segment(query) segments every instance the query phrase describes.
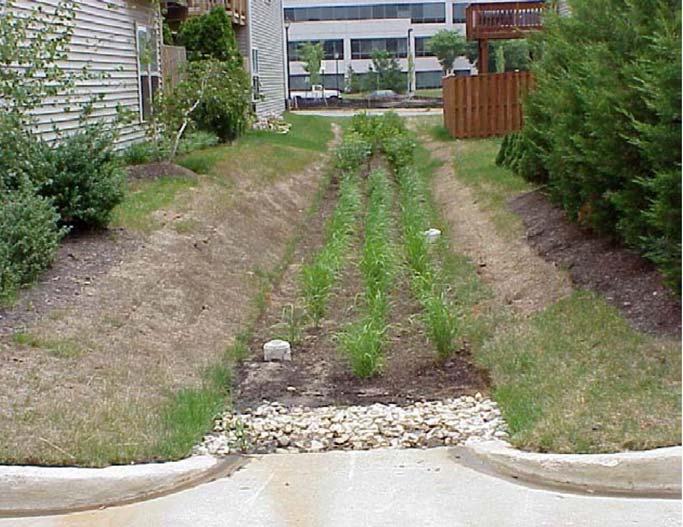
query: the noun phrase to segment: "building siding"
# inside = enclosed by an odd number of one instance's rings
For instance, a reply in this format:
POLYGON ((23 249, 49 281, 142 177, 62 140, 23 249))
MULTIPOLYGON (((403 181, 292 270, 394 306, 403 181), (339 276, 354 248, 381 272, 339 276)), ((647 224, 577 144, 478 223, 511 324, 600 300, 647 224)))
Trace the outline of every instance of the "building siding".
POLYGON ((259 70, 261 93, 262 98, 254 103, 257 116, 262 117, 269 114, 281 114, 285 109, 285 60, 282 0, 250 0, 247 26, 249 33, 249 49, 245 56, 250 73, 253 74, 253 66, 251 58, 251 50, 259 49, 259 70))
MULTIPOLYGON (((161 35, 160 16, 157 2, 150 0, 77 0, 73 34, 67 58, 62 65, 66 70, 77 71, 84 67, 102 76, 95 79, 80 81, 69 98, 62 96, 48 101, 34 112, 37 132, 49 141, 55 138, 54 128, 67 134, 79 129, 80 106, 95 96, 103 96, 94 105, 94 109, 89 119, 111 121, 117 117, 117 106, 129 110, 134 116, 133 121, 120 129, 119 146, 145 138, 145 127, 140 118, 140 94, 136 39, 136 24, 156 27, 157 37, 161 35)), ((16 0, 12 6, 13 12, 27 14, 36 7, 41 7, 49 13, 57 4, 59 0, 16 0)), ((160 57, 160 36, 156 43, 160 57)), ((0 0, 3 9, 6 0, 0 0)))

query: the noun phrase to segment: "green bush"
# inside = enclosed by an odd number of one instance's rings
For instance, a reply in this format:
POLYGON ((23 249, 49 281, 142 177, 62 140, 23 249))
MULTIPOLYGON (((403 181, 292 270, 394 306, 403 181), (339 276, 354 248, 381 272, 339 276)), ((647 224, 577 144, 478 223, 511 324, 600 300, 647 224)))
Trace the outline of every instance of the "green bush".
POLYGON ((138 165, 152 162, 159 159, 159 149, 156 143, 148 141, 144 141, 142 142, 134 143, 121 152, 121 160, 124 165, 138 165))
POLYGON ((33 281, 52 261, 60 240, 66 229, 58 227, 59 215, 48 199, 35 195, 29 186, 0 194, 0 302, 4 302, 11 298, 20 285, 33 281))
POLYGON ((164 139, 169 144, 173 144, 176 135, 187 118, 190 131, 202 131, 215 135, 222 141, 232 140, 241 134, 249 124, 251 117, 251 86, 246 71, 240 63, 232 62, 221 62, 214 59, 208 59, 187 63, 184 80, 161 94, 157 101, 156 115, 163 131, 164 139))
POLYGON ((0 192, 20 189, 31 182, 42 182, 50 173, 50 163, 48 155, 49 146, 27 130, 16 116, 8 113, 0 113, 0 192))
POLYGON ((350 132, 345 135, 344 140, 335 150, 335 167, 344 172, 349 172, 357 170, 370 156, 372 152, 372 148, 370 144, 361 134, 350 132))
POLYGON ((63 139, 47 152, 51 174, 42 182, 36 182, 38 193, 52 201, 64 223, 100 227, 107 226, 113 208, 123 200, 125 188, 125 173, 121 166, 119 157, 113 150, 113 138, 111 132, 99 123, 85 127, 77 133, 63 139))
POLYGON ((222 7, 215 7, 208 13, 201 16, 189 18, 181 26, 176 39, 177 44, 186 47, 188 60, 193 61, 208 59, 214 59, 221 62, 233 62, 242 65, 242 60, 238 48, 230 17, 222 7))
POLYGON ((525 124, 521 133, 505 142, 499 161, 531 181, 547 182, 552 198, 565 208, 570 218, 601 232, 615 235, 656 263, 674 286, 679 289, 681 277, 681 45, 681 7, 677 1, 607 0, 598 3, 587 0, 572 0, 570 17, 547 16, 544 30, 534 38, 536 87, 525 104, 525 124))

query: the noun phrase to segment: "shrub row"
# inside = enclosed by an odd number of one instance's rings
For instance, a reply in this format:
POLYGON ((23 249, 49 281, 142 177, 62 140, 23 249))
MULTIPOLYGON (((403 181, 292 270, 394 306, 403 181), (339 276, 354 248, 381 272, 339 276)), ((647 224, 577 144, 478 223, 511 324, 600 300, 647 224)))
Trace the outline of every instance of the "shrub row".
POLYGON ((325 315, 329 294, 342 268, 344 257, 350 242, 361 206, 361 197, 358 178, 358 169, 371 152, 368 144, 356 138, 349 138, 349 143, 345 140, 337 149, 335 153, 336 166, 341 169, 341 179, 339 193, 339 199, 332 216, 326 226, 325 243, 323 247, 310 262, 303 267, 301 276, 303 293, 307 314, 317 326, 325 315))
POLYGON ((547 16, 544 30, 536 36, 533 70, 537 85, 525 104, 525 124, 522 131, 504 140, 498 161, 529 180, 547 183, 552 198, 564 207, 570 218, 597 231, 615 235, 628 245, 637 249, 659 266, 672 285, 681 287, 681 5, 671 0, 661 2, 609 0, 597 3, 589 0, 572 0, 570 17, 547 16))
POLYGON ((354 375, 363 378, 371 377, 378 372, 381 366, 387 323, 388 297, 393 275, 394 252, 390 241, 391 237, 390 229, 391 219, 392 191, 385 172, 380 170, 371 173, 368 181, 369 199, 365 225, 365 235, 360 268, 364 284, 364 314, 358 322, 352 324, 338 336, 342 348, 349 358, 354 375))
POLYGON ((112 209, 122 200, 124 192, 124 172, 113 150, 113 137, 110 131, 102 125, 89 125, 73 135, 62 138, 52 146, 25 129, 16 119, 6 115, 0 118, 0 302, 8 302, 20 285, 31 282, 51 263, 60 240, 70 227, 76 225, 99 227, 107 225, 112 209))

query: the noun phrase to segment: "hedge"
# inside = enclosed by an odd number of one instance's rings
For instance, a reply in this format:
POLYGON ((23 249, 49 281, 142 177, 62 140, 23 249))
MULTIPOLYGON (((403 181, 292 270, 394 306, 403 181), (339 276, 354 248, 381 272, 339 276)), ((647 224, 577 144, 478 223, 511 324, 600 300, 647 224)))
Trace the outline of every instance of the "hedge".
POLYGON ((536 87, 525 103, 525 123, 522 131, 504 139, 498 161, 529 180, 547 184, 551 197, 565 208, 570 218, 596 231, 613 235, 654 262, 676 290, 681 286, 681 5, 673 0, 570 0, 571 17, 548 14, 544 29, 533 40, 536 87))

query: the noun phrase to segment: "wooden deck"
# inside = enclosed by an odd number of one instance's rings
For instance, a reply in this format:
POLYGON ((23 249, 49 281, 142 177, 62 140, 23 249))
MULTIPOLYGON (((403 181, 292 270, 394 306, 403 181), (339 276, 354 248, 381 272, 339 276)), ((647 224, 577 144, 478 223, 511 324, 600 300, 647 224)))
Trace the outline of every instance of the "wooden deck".
POLYGON ((208 12, 215 7, 223 7, 232 18, 233 24, 242 26, 246 25, 247 13, 247 0, 168 0, 165 2, 167 11, 166 18, 172 26, 190 17, 202 15, 208 12))
POLYGON ((488 3, 472 4, 466 8, 466 32, 468 40, 514 39, 523 37, 526 32, 542 29, 542 17, 546 4, 542 2, 501 2, 497 3, 488 3))

